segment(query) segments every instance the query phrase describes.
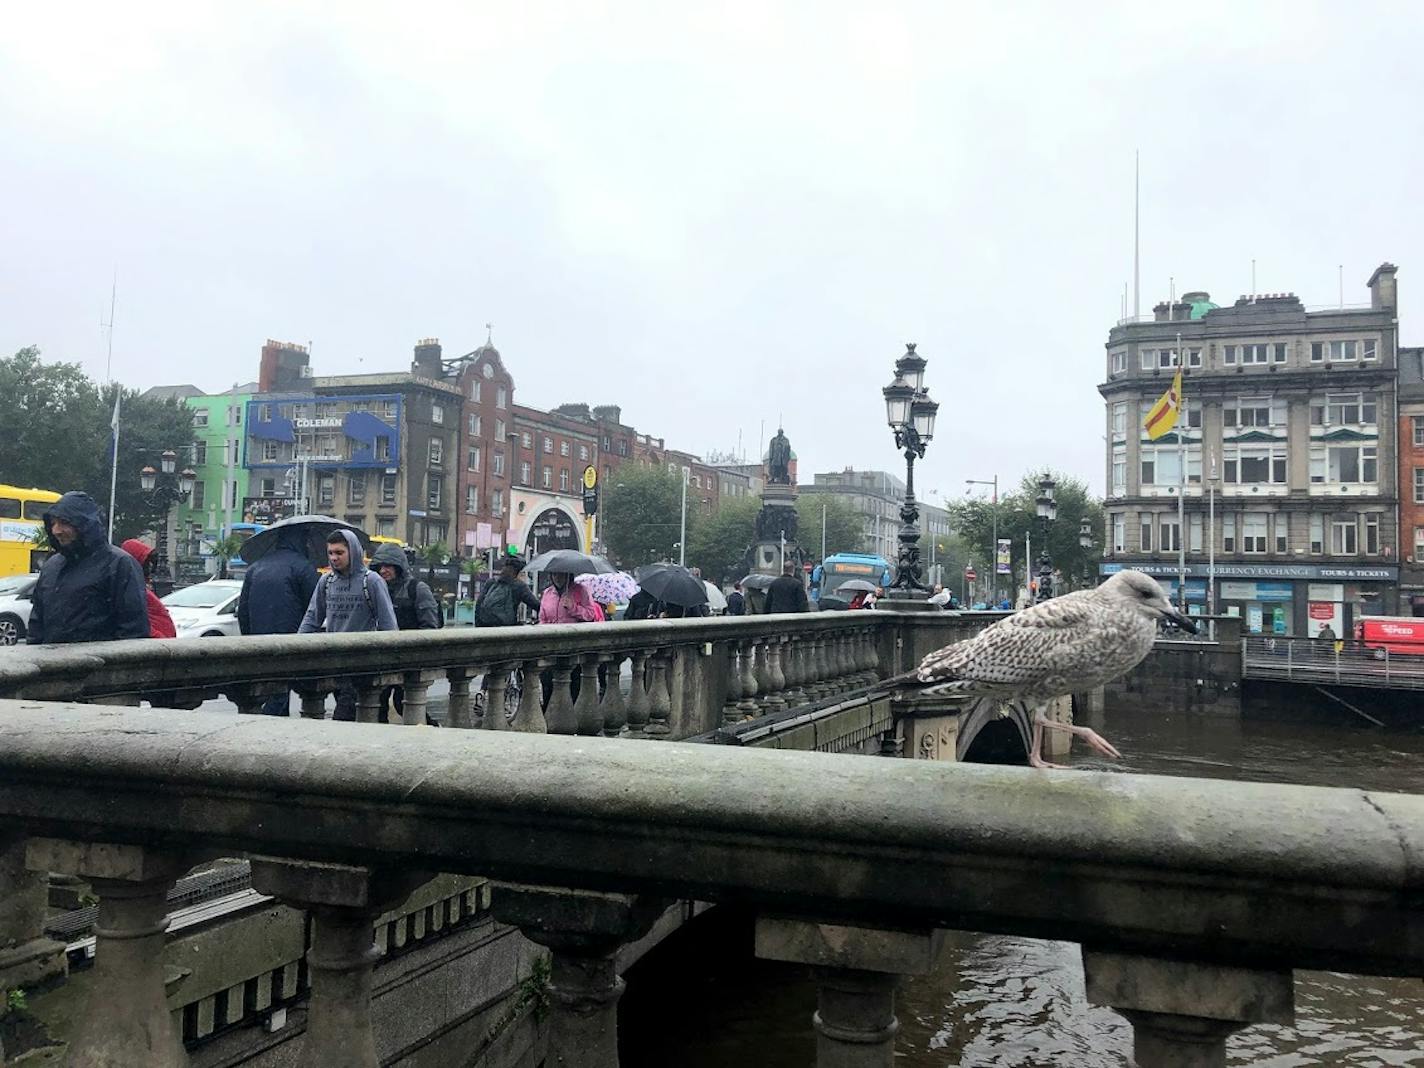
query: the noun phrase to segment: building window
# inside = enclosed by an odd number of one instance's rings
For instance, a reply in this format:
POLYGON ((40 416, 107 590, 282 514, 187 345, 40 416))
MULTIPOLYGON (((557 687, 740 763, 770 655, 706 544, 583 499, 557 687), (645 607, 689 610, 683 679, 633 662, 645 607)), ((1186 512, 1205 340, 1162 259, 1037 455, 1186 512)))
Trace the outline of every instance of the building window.
POLYGON ((559 475, 559 488, 561 492, 568 493, 570 486, 570 471, 566 468, 561 468, 559 475))
POLYGON ((194 484, 190 501, 190 508, 194 510, 203 510, 205 503, 205 483, 197 480, 194 484))
POLYGON ((1273 520, 1275 552, 1282 555, 1286 554, 1288 550, 1289 519, 1288 514, 1277 514, 1273 520))
POLYGON ((532 468, 529 462, 525 461, 520 463, 519 483, 526 486, 531 484, 531 476, 532 468))
POLYGON ((1285 426, 1287 419, 1287 408, 1284 400, 1267 397, 1235 397, 1227 400, 1223 407, 1223 427, 1254 427, 1285 426))
POLYGON ((1245 553, 1263 553, 1267 551, 1268 524, 1266 515, 1258 513, 1248 513, 1243 516, 1242 529, 1242 548, 1245 553))
POLYGON ((1331 553, 1337 555, 1355 555, 1357 551, 1357 523, 1353 516, 1347 519, 1336 519, 1331 522, 1331 553))
POLYGON ((427 506, 430 511, 437 511, 441 509, 443 485, 443 480, 441 476, 432 474, 428 476, 428 483, 427 506))
POLYGON ((395 537, 395 526, 396 520, 392 517, 377 517, 376 522, 376 534, 383 537, 395 537))
POLYGON ((1199 553, 1203 551, 1203 545, 1204 517, 1199 513, 1194 513, 1188 516, 1188 552, 1199 553))
POLYGON ((502 489, 494 489, 491 493, 491 514, 496 517, 503 516, 504 512, 503 495, 502 489))
POLYGON ((348 476, 348 506, 364 506, 366 493, 366 473, 362 471, 351 471, 348 476))
POLYGON ((1263 365, 1267 363, 1270 357, 1271 346, 1267 344, 1240 344, 1236 345, 1224 345, 1222 349, 1223 355, 1223 363, 1227 365, 1249 364, 1263 365))
POLYGON ((441 465, 443 460, 443 441, 438 438, 432 438, 429 443, 429 462, 433 465, 441 465))
POLYGON ((542 440, 542 449, 545 454, 551 454, 553 451, 553 443, 552 438, 546 435, 542 440))
POLYGON ((1169 517, 1164 515, 1161 520, 1159 530, 1160 534, 1159 547, 1162 552, 1178 552, 1181 548, 1181 528, 1175 516, 1169 517))
POLYGON ((476 413, 471 413, 468 418, 468 422, 469 432, 471 436, 481 436, 481 416, 476 413))
POLYGON ((1377 424, 1377 396, 1370 393, 1349 393, 1345 394, 1327 394, 1324 399, 1314 398, 1310 404, 1310 420, 1312 426, 1350 426, 1373 425, 1377 424))
POLYGON ((480 379, 471 377, 470 396, 471 400, 478 403, 482 400, 482 383, 480 379))
POLYGON ((475 485, 467 486, 466 492, 465 507, 466 513, 472 515, 478 514, 479 506, 479 487, 475 485))
POLYGON ((1341 340, 1329 342, 1329 359, 1347 362, 1356 361, 1358 344, 1355 340, 1341 340))
POLYGON ((193 453, 195 466, 202 466, 206 464, 207 460, 207 443, 204 441, 198 441, 193 444, 193 453))
POLYGON ((1322 554, 1324 550, 1324 516, 1317 514, 1309 516, 1309 533, 1310 553, 1317 555, 1322 554))
POLYGON ((1415 416, 1411 418, 1413 447, 1417 448, 1424 447, 1424 417, 1415 416))
POLYGON ((1378 555, 1381 551, 1381 522, 1379 513, 1369 513, 1364 516, 1364 535, 1365 543, 1364 550, 1367 555, 1378 555))
POLYGON ((1118 374, 1123 373, 1127 370, 1128 356, 1127 352, 1124 350, 1111 353, 1111 369, 1110 374, 1118 374))
POLYGON ((335 475, 324 474, 319 476, 318 483, 318 495, 319 503, 324 506, 330 506, 334 503, 335 487, 335 475))
POLYGON ((496 407, 500 409, 506 409, 508 400, 506 387, 501 385, 496 388, 496 407))
POLYGON ((496 476, 505 476, 505 455, 503 449, 496 449, 492 455, 492 473, 496 476))
POLYGON ((570 454, 570 444, 568 440, 561 440, 559 444, 559 452, 562 457, 568 457, 570 454))
POLYGON ((1361 347, 1362 351, 1361 358, 1366 361, 1374 361, 1377 357, 1377 340, 1373 339, 1366 339, 1361 342, 1361 347))
POLYGON ((1413 499, 1415 504, 1424 504, 1424 467, 1413 467, 1413 499))
POLYGON ((262 443, 261 457, 263 462, 275 462, 279 460, 279 455, 280 447, 278 442, 265 439, 262 443))
POLYGON ((1416 561, 1424 559, 1424 527, 1416 527, 1414 530, 1414 556, 1416 561))
POLYGON ((580 444, 579 449, 579 460, 582 462, 587 462, 589 458, 589 449, 587 445, 580 444))
POLYGON ((546 465, 542 467, 541 474, 541 484, 544 489, 551 489, 553 484, 552 472, 552 468, 546 465))
POLYGON ((272 405, 269 403, 263 403, 259 408, 259 421, 266 423, 272 422, 272 405))
POLYGON ((1126 468, 1127 464, 1125 448, 1114 450, 1112 460, 1112 495, 1117 496, 1122 496, 1126 494, 1127 483, 1126 478, 1126 468))
POLYGON ((471 471, 479 471, 481 468, 481 447, 478 445, 471 445, 467 447, 467 469, 471 471))
POLYGON ((532 435, 526 431, 521 433, 520 438, 521 444, 523 448, 527 449, 532 447, 532 435))
POLYGON ((265 497, 272 497, 276 495, 276 482, 275 478, 264 478, 260 480, 259 489, 260 496, 265 497))
POLYGON ((209 412, 205 409, 200 408, 194 410, 193 417, 193 427, 207 427, 209 424, 209 412))
POLYGON ((1234 513, 1229 513, 1222 516, 1222 541, 1223 551, 1227 553, 1234 553, 1236 549, 1236 517, 1234 513))
POLYGON ((1112 517, 1112 526, 1111 543, 1114 552, 1120 553, 1125 551, 1125 515, 1115 513, 1112 517))
POLYGON ((1227 447, 1223 452, 1223 481, 1229 484, 1267 484, 1284 485, 1287 480, 1287 451, 1284 445, 1251 447, 1227 447))
POLYGON ((495 440, 502 444, 507 440, 506 432, 506 424, 504 420, 500 419, 496 419, 495 424, 495 440))
POLYGON ((397 496, 397 475, 383 475, 381 485, 381 506, 391 506, 396 504, 397 496))
POLYGON ((379 435, 374 438, 373 454, 376 461, 389 461, 391 458, 391 439, 385 435, 379 435))
POLYGON ((1140 366, 1143 371, 1152 370, 1156 365, 1156 350, 1146 349, 1140 350, 1140 366))
POLYGON ((1288 346, 1286 343, 1276 343, 1271 346, 1273 362, 1280 364, 1287 362, 1288 346))
POLYGON ((1328 481, 1338 483, 1373 483, 1377 481, 1377 446, 1356 446, 1352 445, 1344 447, 1331 447, 1326 450, 1326 469, 1328 481))
POLYGON ((444 410, 442 405, 436 404, 432 404, 432 422, 436 425, 443 425, 444 421, 444 410))
POLYGON ((1140 551, 1144 553, 1152 551, 1154 525, 1152 513, 1140 513, 1140 551))
POLYGON ((1121 438, 1126 436, 1126 427, 1127 405, 1124 401, 1112 404, 1111 415, 1111 432, 1114 438, 1121 438))
POLYGON ((1201 368, 1203 363, 1201 347, 1187 348, 1187 366, 1190 368, 1201 368))
POLYGON ((621 439, 618 441, 617 452, 620 457, 628 457, 628 443, 626 439, 621 439))

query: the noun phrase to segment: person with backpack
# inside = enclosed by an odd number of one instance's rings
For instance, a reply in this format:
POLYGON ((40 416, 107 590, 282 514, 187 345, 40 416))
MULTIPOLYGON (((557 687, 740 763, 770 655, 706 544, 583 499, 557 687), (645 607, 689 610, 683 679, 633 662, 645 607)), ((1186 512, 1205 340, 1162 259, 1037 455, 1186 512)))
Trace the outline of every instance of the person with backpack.
POLYGON ((514 625, 518 623, 518 608, 521 604, 537 615, 540 608, 540 600, 519 577, 525 566, 525 561, 517 556, 504 556, 501 561, 499 576, 488 583, 476 606, 475 617, 475 627, 514 625))
MULTIPOLYGON (((382 543, 371 558, 370 565, 385 581, 399 630, 437 629, 444 626, 444 619, 432 590, 428 584, 409 574, 409 562, 404 551, 393 543, 382 543)), ((382 708, 386 709, 393 700, 396 715, 404 717, 404 690, 401 685, 386 687, 382 699, 382 708)), ((427 716, 427 723, 433 725, 434 721, 427 716)))
MULTIPOLYGON (((359 539, 351 529, 339 529, 327 536, 327 551, 330 571, 320 579, 298 630, 299 635, 324 631, 329 634, 377 631, 394 631, 398 628, 390 596, 385 582, 367 569, 359 539)), ((354 684, 347 680, 337 691, 334 719, 351 722, 356 720, 357 692, 354 684)))

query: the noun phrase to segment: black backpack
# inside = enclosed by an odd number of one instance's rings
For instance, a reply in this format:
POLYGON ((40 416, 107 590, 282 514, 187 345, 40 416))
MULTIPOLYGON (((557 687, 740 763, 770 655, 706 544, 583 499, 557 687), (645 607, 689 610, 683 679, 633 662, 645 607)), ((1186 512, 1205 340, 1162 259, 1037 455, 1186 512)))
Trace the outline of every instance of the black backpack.
POLYGON ((517 622, 517 608, 514 591, 508 582, 501 581, 491 581, 486 587, 478 602, 476 612, 476 624, 486 626, 503 626, 512 625, 517 622))

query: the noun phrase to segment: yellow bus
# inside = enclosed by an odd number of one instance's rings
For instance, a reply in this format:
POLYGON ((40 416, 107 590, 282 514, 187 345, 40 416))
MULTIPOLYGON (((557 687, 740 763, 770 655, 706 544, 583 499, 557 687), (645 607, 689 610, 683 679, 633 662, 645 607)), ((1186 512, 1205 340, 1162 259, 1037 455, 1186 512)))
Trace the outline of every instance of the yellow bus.
POLYGON ((0 577, 27 574, 37 569, 45 554, 45 547, 36 540, 36 531, 43 531, 42 515, 49 506, 60 499, 61 494, 51 491, 0 484, 0 577))

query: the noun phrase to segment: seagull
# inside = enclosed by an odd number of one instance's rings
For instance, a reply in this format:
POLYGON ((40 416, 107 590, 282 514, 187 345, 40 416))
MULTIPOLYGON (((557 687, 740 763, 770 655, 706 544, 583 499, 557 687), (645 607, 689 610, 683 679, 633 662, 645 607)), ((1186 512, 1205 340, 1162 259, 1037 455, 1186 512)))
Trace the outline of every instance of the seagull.
POLYGON ((1036 768, 1059 767, 1041 759, 1043 730, 1064 730, 1081 738, 1097 752, 1116 759, 1121 754, 1097 732, 1085 727, 1057 723, 1047 718, 1043 710, 1051 699, 1095 688, 1130 671, 1151 652, 1159 622, 1168 620, 1189 633, 1197 633, 1197 624, 1174 607, 1160 585, 1145 573, 1131 569, 1117 572, 1096 588, 1072 592, 1040 603, 994 623, 976 635, 928 654, 915 669, 895 680, 930 694, 961 695, 1020 704, 1024 712, 1033 711, 1029 764, 1036 768))

